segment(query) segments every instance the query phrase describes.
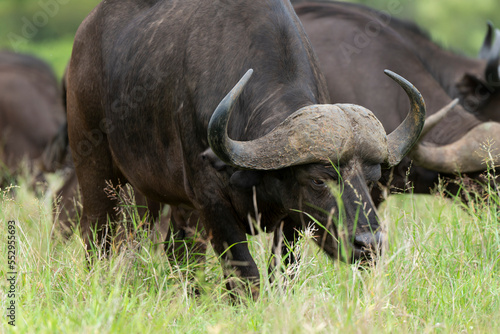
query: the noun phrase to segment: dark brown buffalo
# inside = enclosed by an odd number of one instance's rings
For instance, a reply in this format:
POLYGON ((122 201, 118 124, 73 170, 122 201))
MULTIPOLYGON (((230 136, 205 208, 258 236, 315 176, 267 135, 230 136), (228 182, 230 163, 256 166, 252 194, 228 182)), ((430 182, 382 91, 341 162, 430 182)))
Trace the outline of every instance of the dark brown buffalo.
MULTIPOLYGON (((79 223, 79 219, 81 215, 81 200, 79 194, 79 186, 69 147, 69 141, 66 121, 44 149, 41 159, 42 161, 42 170, 50 172, 54 172, 58 170, 65 170, 64 182, 60 189, 55 193, 54 199, 53 218, 57 226, 57 230, 62 236, 66 238, 70 237, 79 223)), ((135 192, 134 196, 138 214, 142 220, 147 213, 149 216, 147 228, 152 228, 151 233, 152 240, 159 243, 164 241, 167 238, 171 238, 169 224, 171 220, 177 228, 182 233, 191 235, 192 228, 186 228, 186 224, 190 224, 189 215, 183 212, 181 208, 168 211, 168 215, 162 215, 163 207, 158 203, 148 202, 140 193, 135 192), (160 223, 153 226, 149 224, 156 221, 160 223), (181 220, 180 217, 187 218, 181 220)), ((66 110, 66 71, 63 76, 62 85, 63 106, 66 110)), ((116 191, 116 184, 114 189, 107 189, 110 191, 116 191)), ((194 222, 192 226, 196 226, 194 222)))
POLYGON ((21 161, 25 158, 31 170, 35 171, 39 166, 42 153, 45 147, 57 132, 64 119, 64 114, 60 90, 53 72, 46 63, 32 56, 5 51, 1 51, 0 57, 0 185, 12 182, 11 176, 15 176, 19 170, 21 161))
POLYGON ((354 105, 324 105, 330 99, 314 55, 290 3, 282 0, 226 1, 167 1, 111 0, 101 2, 82 24, 77 32, 67 77, 68 134, 83 201, 81 228, 87 247, 103 239, 108 219, 115 220, 114 201, 103 191, 108 180, 114 184, 127 181, 150 200, 184 206, 196 213, 216 253, 220 254, 225 269, 234 270, 239 277, 258 283, 259 272, 246 244, 246 234, 255 230, 247 218, 255 212, 253 197, 255 193, 262 229, 271 232, 284 220, 288 231, 302 227, 302 221, 318 220, 327 229, 320 232, 323 248, 331 256, 354 260, 368 256, 378 248, 382 234, 374 207, 369 195, 367 183, 379 180, 381 167, 396 165, 417 140, 423 125, 425 108, 417 90, 402 78, 390 74, 407 92, 411 100, 411 115, 393 132, 387 136, 380 123, 367 109, 354 105), (349 254, 342 256, 337 240, 342 235, 336 228, 339 216, 346 229, 349 254), (343 200, 343 207, 336 202, 339 197, 343 200), (334 195, 329 185, 339 190, 334 195))
MULTIPOLYGON (((485 153, 481 148, 484 142, 493 138, 492 157, 500 152, 500 101, 498 68, 500 47, 500 34, 490 26, 478 59, 470 58, 445 50, 431 41, 426 33, 412 23, 400 20, 367 7, 339 2, 296 4, 295 9, 319 58, 320 67, 325 75, 332 102, 361 104, 372 110, 388 132, 392 131, 406 115, 408 104, 403 94, 392 86, 390 82, 379 73, 385 68, 394 69, 419 87, 426 102, 428 116, 432 116, 441 108, 457 97, 461 103, 455 107, 430 131, 422 138, 422 142, 411 155, 414 162, 412 166, 410 158, 405 158, 393 172, 387 172, 382 179, 398 191, 406 188, 407 180, 412 181, 413 191, 419 193, 427 193, 437 185, 439 175, 450 176, 456 172, 468 172, 475 179, 487 168, 484 162, 485 153)), ((380 202, 379 192, 375 189, 374 202, 380 202)))

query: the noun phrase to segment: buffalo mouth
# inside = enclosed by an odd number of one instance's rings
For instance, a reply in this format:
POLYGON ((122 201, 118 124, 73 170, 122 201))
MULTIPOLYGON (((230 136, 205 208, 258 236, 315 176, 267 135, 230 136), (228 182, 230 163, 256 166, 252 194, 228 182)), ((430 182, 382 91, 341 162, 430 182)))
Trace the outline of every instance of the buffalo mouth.
POLYGON ((362 264, 367 264, 374 263, 381 254, 382 250, 384 235, 382 232, 379 231, 375 233, 370 232, 366 232, 355 236, 353 241, 351 244, 351 253, 350 262, 353 264, 357 263, 362 264))
POLYGON ((351 242, 343 242, 336 238, 334 243, 326 242, 325 239, 321 240, 316 239, 317 245, 326 252, 332 259, 336 259, 346 263, 364 265, 374 264, 379 256, 382 254, 384 239, 384 233, 380 232, 368 232, 355 236, 351 242))
POLYGON ((374 250, 370 248, 367 248, 363 246, 361 247, 356 245, 352 245, 350 260, 350 263, 353 264, 367 265, 371 263, 375 263, 377 259, 380 254, 380 250, 374 250))

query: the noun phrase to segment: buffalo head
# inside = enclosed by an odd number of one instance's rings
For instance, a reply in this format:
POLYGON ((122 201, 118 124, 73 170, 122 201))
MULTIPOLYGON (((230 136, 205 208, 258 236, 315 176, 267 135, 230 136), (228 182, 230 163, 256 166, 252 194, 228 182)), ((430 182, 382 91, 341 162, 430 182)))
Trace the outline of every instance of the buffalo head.
POLYGON ((469 111, 475 114, 482 122, 463 135, 460 139, 446 145, 429 145, 421 144, 417 145, 410 155, 417 164, 428 169, 449 174, 461 172, 462 173, 478 172, 486 170, 488 164, 497 165, 500 161, 500 72, 499 68, 500 58, 500 30, 495 28, 489 21, 487 34, 478 57, 483 60, 485 65, 483 76, 466 72, 456 85, 461 104, 469 111))
POLYGON ((240 170, 240 174, 246 172, 260 174, 251 185, 256 185, 258 196, 265 197, 265 202, 276 203, 283 211, 282 219, 288 218, 287 222, 299 228, 306 221, 312 220, 322 226, 323 236, 316 240, 330 256, 354 260, 365 257, 372 251, 378 252, 383 236, 374 206, 370 198, 368 184, 381 178, 381 167, 390 167, 399 163, 417 141, 423 127, 425 118, 425 104, 420 94, 409 82, 392 72, 386 71, 388 75, 404 88, 411 101, 411 111, 403 123, 391 134, 387 135, 382 125, 370 110, 360 106, 347 104, 306 106, 296 111, 263 137, 249 141, 235 141, 228 137, 227 128, 230 115, 251 75, 250 69, 217 107, 211 118, 208 128, 208 138, 211 149, 223 162, 240 170), (339 239, 345 240, 353 256, 344 257, 339 246, 339 239), (341 235, 346 230, 347 240, 341 235), (343 230, 339 229, 340 224, 344 226, 343 230))

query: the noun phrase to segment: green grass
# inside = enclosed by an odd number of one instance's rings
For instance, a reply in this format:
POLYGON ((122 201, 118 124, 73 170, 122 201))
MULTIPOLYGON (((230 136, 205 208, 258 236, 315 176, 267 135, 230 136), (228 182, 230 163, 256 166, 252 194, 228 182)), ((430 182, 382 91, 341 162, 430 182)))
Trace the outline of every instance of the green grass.
MULTIPOLYGON (((3 315, 0 321, 0 332, 39 333, 153 333, 157 332, 178 333, 420 333, 491 333, 500 331, 500 232, 498 206, 498 193, 492 188, 484 201, 476 206, 464 206, 456 201, 444 199, 441 195, 427 196, 398 195, 390 197, 380 210, 388 235, 388 245, 377 265, 366 270, 330 260, 310 241, 313 231, 308 231, 293 250, 303 258, 299 265, 288 269, 296 274, 294 278, 281 274, 273 284, 267 280, 267 262, 270 252, 270 239, 265 234, 250 238, 250 246, 263 277, 261 296, 256 302, 243 297, 242 303, 231 303, 217 258, 210 251, 205 265, 172 263, 144 237, 140 234, 122 251, 105 260, 97 261, 90 271, 87 266, 81 239, 75 235, 67 242, 62 242, 53 228, 49 195, 35 197, 27 185, 28 181, 21 180, 18 188, 2 191, 0 197, 0 232, 2 255, 0 259, 0 308, 5 311, 7 300, 5 290, 7 220, 17 221, 18 252, 17 311, 16 327, 11 329, 3 315), (200 291, 200 296, 193 293, 195 288, 200 291)), ((50 185, 61 183, 55 176, 50 185)))

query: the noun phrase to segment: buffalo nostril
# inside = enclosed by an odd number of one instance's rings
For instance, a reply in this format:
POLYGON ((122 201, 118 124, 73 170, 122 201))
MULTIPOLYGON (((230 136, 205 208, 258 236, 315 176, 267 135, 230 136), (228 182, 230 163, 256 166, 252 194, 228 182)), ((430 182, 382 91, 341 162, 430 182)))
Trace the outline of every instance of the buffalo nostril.
POLYGON ((355 235, 354 240, 354 245, 360 248, 371 249, 375 250, 380 248, 383 242, 384 236, 383 232, 378 231, 375 233, 370 232, 366 232, 360 233, 355 235))

